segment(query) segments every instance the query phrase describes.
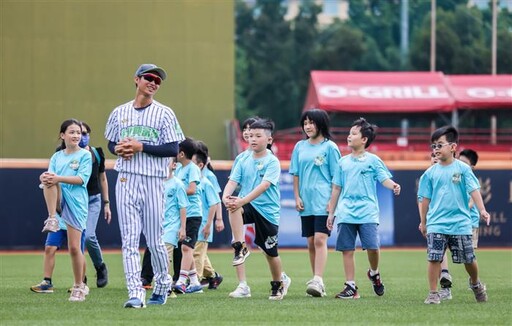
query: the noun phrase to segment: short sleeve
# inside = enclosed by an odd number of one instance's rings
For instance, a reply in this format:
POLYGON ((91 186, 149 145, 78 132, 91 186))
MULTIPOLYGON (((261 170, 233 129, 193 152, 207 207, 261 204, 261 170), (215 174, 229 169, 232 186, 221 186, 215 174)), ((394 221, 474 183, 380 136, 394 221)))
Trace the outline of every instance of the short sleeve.
POLYGON ((268 181, 273 185, 277 185, 279 181, 280 177, 281 170, 280 169, 280 164, 278 160, 274 157, 272 155, 272 159, 271 159, 263 177, 263 180, 268 181))
POLYGON ((292 152, 291 160, 290 161, 289 172, 291 175, 298 176, 298 166, 299 164, 298 159, 300 148, 300 142, 297 142, 292 152))

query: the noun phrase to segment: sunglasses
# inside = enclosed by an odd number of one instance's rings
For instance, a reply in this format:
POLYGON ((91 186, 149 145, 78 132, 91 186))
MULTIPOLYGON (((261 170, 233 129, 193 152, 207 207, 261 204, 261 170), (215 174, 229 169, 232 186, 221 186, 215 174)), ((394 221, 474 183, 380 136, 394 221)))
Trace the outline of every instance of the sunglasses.
POLYGON ((81 133, 83 137, 84 136, 88 135, 88 132, 83 132, 81 133))
POLYGON ((438 150, 447 145, 451 145, 453 143, 442 143, 444 144, 438 143, 440 144, 431 144, 430 146, 432 150, 438 150))
POLYGON ((145 74, 140 77, 143 77, 146 81, 150 82, 154 82, 156 85, 160 85, 162 81, 160 77, 150 74, 145 74))

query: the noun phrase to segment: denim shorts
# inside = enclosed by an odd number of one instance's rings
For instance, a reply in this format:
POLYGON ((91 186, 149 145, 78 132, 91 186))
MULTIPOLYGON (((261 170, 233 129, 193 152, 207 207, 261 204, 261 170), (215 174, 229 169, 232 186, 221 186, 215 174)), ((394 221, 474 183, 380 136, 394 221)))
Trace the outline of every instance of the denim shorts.
POLYGON ((458 263, 471 264, 476 258, 474 251, 472 239, 472 235, 448 235, 436 233, 429 233, 427 236, 427 260, 433 262, 442 262, 444 254, 447 248, 449 248, 452 254, 452 259, 453 263, 458 263))
POLYGON ((359 236, 363 250, 369 249, 376 250, 380 248, 380 243, 377 223, 354 224, 344 223, 339 223, 337 231, 338 235, 336 243, 336 251, 350 251, 355 250, 356 237, 359 236))
MULTIPOLYGON (((64 243, 65 240, 67 240, 67 231, 62 229, 56 232, 50 232, 47 234, 47 238, 45 244, 45 246, 54 246, 60 249, 64 243)), ((82 233, 81 238, 81 243, 80 247, 83 254, 84 253, 85 247, 85 229, 82 233)))

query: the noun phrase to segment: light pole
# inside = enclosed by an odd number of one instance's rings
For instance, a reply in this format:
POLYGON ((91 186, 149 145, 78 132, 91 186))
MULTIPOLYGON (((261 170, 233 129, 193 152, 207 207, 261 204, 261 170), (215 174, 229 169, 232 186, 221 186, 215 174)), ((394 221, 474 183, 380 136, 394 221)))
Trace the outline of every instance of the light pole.
POLYGON ((492 0, 492 75, 496 75, 497 71, 497 0, 492 0))
POLYGON ((431 37, 430 58, 430 71, 435 73, 436 69, 436 0, 431 0, 431 37))

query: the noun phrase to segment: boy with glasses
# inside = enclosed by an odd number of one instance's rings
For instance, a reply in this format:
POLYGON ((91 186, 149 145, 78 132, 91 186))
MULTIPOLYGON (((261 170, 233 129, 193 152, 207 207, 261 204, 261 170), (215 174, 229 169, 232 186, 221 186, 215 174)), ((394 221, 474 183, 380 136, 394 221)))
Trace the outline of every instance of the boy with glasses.
POLYGON ((418 193, 420 221, 419 230, 427 240, 429 294, 424 302, 426 304, 439 304, 441 300, 437 287, 443 257, 447 248, 451 250, 453 263, 463 263, 469 275, 470 286, 473 291, 477 302, 487 302, 486 286, 478 279, 478 267, 472 243, 472 231, 468 197, 472 198, 480 213, 480 217, 489 224, 490 216, 486 210, 479 190, 480 186, 478 180, 468 165, 454 158, 458 140, 458 132, 453 126, 446 126, 436 130, 431 137, 433 152, 438 160, 437 164, 432 165, 420 178, 418 193))

